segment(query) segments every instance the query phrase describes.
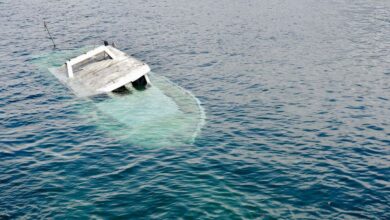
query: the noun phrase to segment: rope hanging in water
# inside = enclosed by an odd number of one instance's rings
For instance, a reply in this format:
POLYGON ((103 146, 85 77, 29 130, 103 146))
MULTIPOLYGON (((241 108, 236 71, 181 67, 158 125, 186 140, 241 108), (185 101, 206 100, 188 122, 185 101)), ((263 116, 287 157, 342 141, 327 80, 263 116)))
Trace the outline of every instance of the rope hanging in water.
POLYGON ((50 38, 53 44, 53 45, 54 50, 56 47, 56 45, 52 36, 47 26, 47 24, 45 20, 44 22, 44 26, 49 35, 50 38))

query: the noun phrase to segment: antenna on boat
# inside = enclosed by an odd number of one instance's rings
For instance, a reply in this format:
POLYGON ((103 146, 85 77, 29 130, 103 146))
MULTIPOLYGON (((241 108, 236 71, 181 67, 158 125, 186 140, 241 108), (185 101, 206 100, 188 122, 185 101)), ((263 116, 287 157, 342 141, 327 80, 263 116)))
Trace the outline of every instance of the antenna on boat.
POLYGON ((56 45, 52 36, 47 26, 47 25, 46 21, 42 21, 44 22, 44 26, 49 35, 50 38, 53 44, 53 47, 55 50, 56 46, 56 45))

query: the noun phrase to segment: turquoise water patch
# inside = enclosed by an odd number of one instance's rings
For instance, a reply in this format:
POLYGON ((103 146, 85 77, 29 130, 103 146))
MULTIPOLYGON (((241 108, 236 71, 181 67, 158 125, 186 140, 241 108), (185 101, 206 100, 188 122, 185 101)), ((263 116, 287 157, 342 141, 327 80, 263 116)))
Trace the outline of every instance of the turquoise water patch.
POLYGON ((42 70, 46 70, 51 67, 57 67, 62 65, 68 60, 84 53, 94 48, 93 46, 86 46, 81 48, 75 49, 56 49, 49 53, 45 54, 39 54, 35 56, 33 56, 32 63, 42 70))
POLYGON ((123 95, 111 94, 109 98, 93 103, 96 107, 95 111, 86 113, 93 116, 96 125, 101 129, 108 132, 109 135, 119 140, 139 146, 150 147, 177 146, 181 146, 192 143, 198 134, 204 123, 205 118, 205 114, 197 99, 192 94, 171 82, 167 79, 152 72, 149 76, 153 85, 146 90, 140 91, 130 88, 130 94, 123 95))
MULTIPOLYGON (((79 113, 85 115, 89 123, 94 124, 97 128, 116 140, 138 146, 150 148, 159 147, 171 147, 192 144, 205 122, 205 114, 198 99, 188 91, 175 84, 168 79, 155 73, 148 73, 152 85, 145 90, 139 91, 128 85, 129 92, 125 94, 110 93, 102 98, 92 98, 79 108, 79 113)), ((86 47, 77 50, 55 51, 49 54, 42 56, 38 56, 33 60, 34 64, 40 68, 45 69, 63 64, 65 60, 88 51, 92 47, 86 47)))

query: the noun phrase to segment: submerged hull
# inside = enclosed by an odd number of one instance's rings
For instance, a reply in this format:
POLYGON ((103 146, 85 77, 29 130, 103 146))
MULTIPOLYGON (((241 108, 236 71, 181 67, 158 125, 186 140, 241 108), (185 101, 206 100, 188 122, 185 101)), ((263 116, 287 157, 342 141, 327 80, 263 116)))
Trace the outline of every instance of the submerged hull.
MULTIPOLYGON (((94 125, 96 129, 102 131, 106 136, 118 141, 132 145, 148 148, 163 147, 182 147, 193 143, 205 122, 205 113, 198 99, 188 91, 177 85, 168 79, 156 73, 151 72, 147 73, 150 79, 150 87, 144 90, 136 90, 131 84, 125 84, 128 89, 125 93, 108 93, 102 96, 76 96, 79 97, 87 97, 88 102, 82 101, 78 113, 85 116, 86 124, 94 125)), ((80 52, 81 51, 63 51, 39 56, 34 60, 34 64, 38 66, 43 72, 49 68, 62 65, 64 59, 71 57, 80 52)))

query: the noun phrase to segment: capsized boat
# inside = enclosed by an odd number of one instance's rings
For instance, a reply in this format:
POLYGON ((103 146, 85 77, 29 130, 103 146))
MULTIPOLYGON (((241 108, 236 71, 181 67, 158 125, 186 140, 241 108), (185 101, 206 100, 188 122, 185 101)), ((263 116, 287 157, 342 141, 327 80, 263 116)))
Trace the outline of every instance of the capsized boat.
POLYGON ((67 61, 60 67, 49 68, 49 71, 60 81, 74 92, 78 97, 85 97, 98 95, 103 93, 107 93, 122 88, 131 83, 136 89, 144 89, 150 82, 147 75, 150 71, 150 67, 146 64, 109 45, 106 42, 105 45, 100 46, 67 61))

